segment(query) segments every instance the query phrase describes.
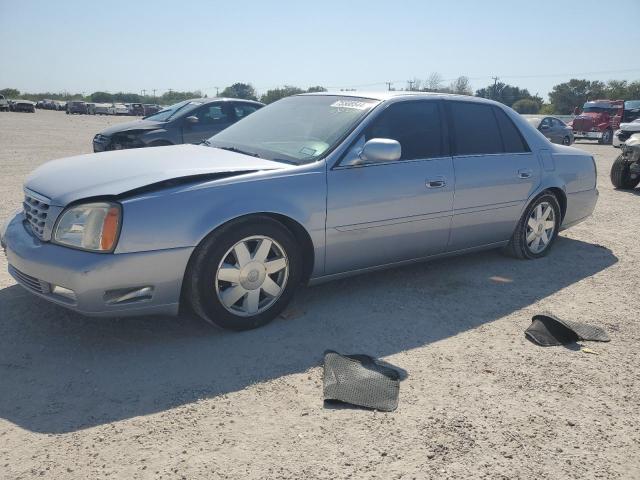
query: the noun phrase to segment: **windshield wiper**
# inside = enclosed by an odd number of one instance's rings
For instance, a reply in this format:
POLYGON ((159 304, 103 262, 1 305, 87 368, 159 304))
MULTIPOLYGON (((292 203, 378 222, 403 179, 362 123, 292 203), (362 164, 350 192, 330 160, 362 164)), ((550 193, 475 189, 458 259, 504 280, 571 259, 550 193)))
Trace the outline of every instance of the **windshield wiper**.
POLYGON ((260 158, 260 155, 254 152, 250 152, 239 149, 235 147, 230 146, 228 147, 214 147, 217 148, 222 149, 224 150, 242 154, 255 157, 260 158))
POLYGON ((211 144, 209 140, 208 139, 204 139, 198 144, 201 145, 211 146, 211 144))

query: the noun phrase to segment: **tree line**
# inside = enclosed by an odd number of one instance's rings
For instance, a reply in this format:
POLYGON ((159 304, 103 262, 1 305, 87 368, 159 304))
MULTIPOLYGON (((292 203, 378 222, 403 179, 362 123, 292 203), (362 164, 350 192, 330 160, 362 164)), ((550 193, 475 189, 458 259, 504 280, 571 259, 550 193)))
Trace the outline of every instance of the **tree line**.
MULTIPOLYGON (((408 81, 406 87, 399 90, 473 95, 495 100, 511 107, 520 113, 540 114, 569 114, 589 100, 602 99, 619 99, 623 100, 640 99, 640 81, 612 80, 605 82, 597 80, 575 79, 554 86, 549 94, 549 101, 545 102, 538 94, 532 95, 527 89, 497 81, 474 92, 467 77, 461 76, 446 85, 440 73, 432 73, 424 80, 417 78, 408 81)), ((157 103, 168 105, 188 99, 207 97, 200 91, 182 91, 170 90, 158 96, 124 92, 113 93, 98 91, 85 96, 80 93, 25 93, 13 88, 5 88, 0 91, 7 98, 18 98, 36 101, 44 99, 61 100, 83 100, 98 103, 157 103)), ((251 83, 238 82, 225 88, 219 93, 219 97, 237 98, 260 101, 267 104, 288 96, 302 93, 327 91, 323 86, 315 86, 305 89, 290 85, 271 89, 259 95, 251 83)), ((395 90, 389 83, 389 90, 395 90)))

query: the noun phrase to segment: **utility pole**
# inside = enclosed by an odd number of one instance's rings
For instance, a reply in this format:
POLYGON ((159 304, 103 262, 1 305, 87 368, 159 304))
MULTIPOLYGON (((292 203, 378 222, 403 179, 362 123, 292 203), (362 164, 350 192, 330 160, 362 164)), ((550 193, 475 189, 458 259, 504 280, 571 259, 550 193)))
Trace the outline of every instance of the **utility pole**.
POLYGON ((219 87, 217 86, 213 87, 216 89, 216 97, 219 97, 219 87))
POLYGON ((494 88, 492 94, 492 99, 494 99, 494 101, 497 97, 497 83, 499 79, 498 75, 493 77, 491 77, 494 81, 494 88))
POLYGON ((156 100, 156 89, 153 89, 153 94, 154 104, 156 100))
POLYGON ((141 93, 143 97, 146 96, 146 89, 142 89, 141 92, 141 93))
POLYGON ((408 80, 407 82, 409 86, 409 91, 413 91, 413 84, 416 82, 413 80, 408 80))
POLYGON ((393 82, 384 82, 386 83, 388 87, 388 91, 391 91, 391 87, 393 82))

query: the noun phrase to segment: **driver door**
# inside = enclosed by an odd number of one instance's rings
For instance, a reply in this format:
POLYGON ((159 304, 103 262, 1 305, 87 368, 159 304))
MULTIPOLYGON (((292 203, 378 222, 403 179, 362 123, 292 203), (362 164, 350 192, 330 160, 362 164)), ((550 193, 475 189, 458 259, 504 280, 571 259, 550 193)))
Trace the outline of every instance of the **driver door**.
POLYGON ((219 102, 205 105, 188 114, 187 117, 194 116, 198 119, 198 122, 192 123, 185 118, 182 119, 183 125, 183 143, 188 143, 197 144, 223 130, 235 122, 235 117, 232 105, 228 102, 219 102))
POLYGON ((442 119, 442 102, 435 100, 401 102, 390 105, 373 120, 339 165, 327 171, 326 255, 325 274, 333 274, 420 258, 443 252, 447 244, 452 216, 454 183, 453 165, 449 150, 446 126, 442 119), (385 138, 397 140, 401 144, 402 155, 399 161, 358 165, 350 164, 366 141, 372 138, 385 138))

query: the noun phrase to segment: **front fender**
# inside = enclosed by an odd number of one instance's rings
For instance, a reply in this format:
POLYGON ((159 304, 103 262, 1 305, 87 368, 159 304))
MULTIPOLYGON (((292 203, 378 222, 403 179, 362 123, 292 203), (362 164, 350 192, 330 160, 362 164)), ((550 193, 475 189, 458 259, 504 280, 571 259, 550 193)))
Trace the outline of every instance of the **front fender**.
POLYGON ((316 257, 315 265, 320 266, 324 264, 325 223, 326 211, 326 175, 323 167, 308 168, 294 167, 284 171, 260 172, 199 184, 176 187, 123 200, 123 218, 121 234, 115 253, 125 253, 197 246, 209 233, 229 221, 242 216, 259 213, 268 213, 282 215, 299 223, 307 232, 312 240, 316 257))

